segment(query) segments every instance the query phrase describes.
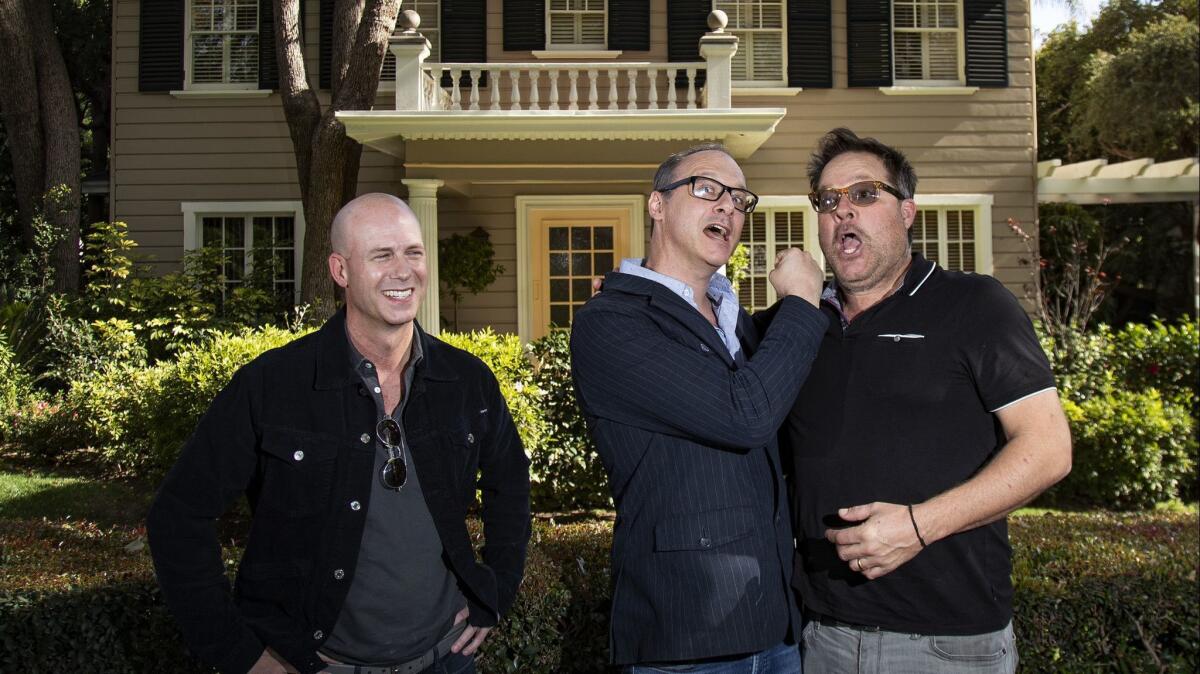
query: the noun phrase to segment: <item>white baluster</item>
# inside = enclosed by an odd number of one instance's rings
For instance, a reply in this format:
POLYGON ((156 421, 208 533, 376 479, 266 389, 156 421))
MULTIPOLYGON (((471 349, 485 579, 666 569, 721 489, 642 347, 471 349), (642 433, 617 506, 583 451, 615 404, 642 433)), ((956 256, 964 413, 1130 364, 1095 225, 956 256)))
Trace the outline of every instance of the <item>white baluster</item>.
POLYGON ((677 109, 676 99, 677 97, 677 89, 675 85, 679 69, 675 68, 668 68, 667 73, 667 80, 666 84, 667 90, 667 99, 668 101, 667 108, 672 110, 677 109))
POLYGON ((489 79, 488 89, 489 89, 490 110, 500 110, 500 77, 503 71, 500 71, 494 68, 488 68, 487 71, 489 79))
POLYGON ((470 76, 471 85, 470 98, 469 110, 479 110, 479 91, 480 69, 470 69, 470 76))
POLYGON ((549 109, 556 111, 560 109, 559 104, 559 92, 558 88, 559 70, 550 70, 550 82, 551 86, 550 91, 550 105, 549 109))
POLYGON ((696 68, 691 67, 687 69, 688 86, 687 95, 687 109, 696 109, 696 77, 697 73, 696 68))
POLYGON ((460 79, 462 71, 460 68, 453 68, 450 70, 451 76, 451 110, 462 110, 461 102, 460 79))
POLYGON ((588 107, 589 110, 598 110, 598 96, 597 83, 598 71, 594 69, 590 69, 587 71, 589 80, 589 89, 588 98, 589 102, 588 107))
POLYGON ((571 68, 568 73, 570 89, 569 90, 569 101, 568 110, 573 111, 578 110, 578 94, 577 79, 580 71, 571 68))
POLYGON ((650 80, 649 101, 649 109, 658 109, 657 76, 659 72, 657 68, 651 68, 648 72, 650 80))
POLYGON ((628 84, 626 109, 637 109, 637 91, 636 87, 639 70, 635 68, 626 71, 628 84))
POLYGON ((540 110, 539 99, 539 90, 540 70, 534 69, 529 71, 530 86, 529 97, 529 110, 540 110))
POLYGON ((511 84, 509 110, 521 110, 520 101, 519 84, 520 70, 514 67, 509 73, 511 84))
POLYGON ((609 100, 608 105, 609 110, 618 110, 618 98, 617 81, 618 71, 614 69, 609 69, 607 73, 609 81, 609 89, 608 96, 609 100))

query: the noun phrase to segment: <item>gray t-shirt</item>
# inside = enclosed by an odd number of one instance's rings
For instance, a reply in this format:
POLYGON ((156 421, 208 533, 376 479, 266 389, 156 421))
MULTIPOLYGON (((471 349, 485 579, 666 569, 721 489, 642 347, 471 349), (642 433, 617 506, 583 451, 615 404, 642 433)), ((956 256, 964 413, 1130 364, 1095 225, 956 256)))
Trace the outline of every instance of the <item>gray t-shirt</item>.
MULTIPOLYGON (((386 446, 377 439, 370 501, 360 550, 353 581, 336 624, 322 651, 336 660, 351 664, 381 664, 401 662, 423 655, 449 631, 456 613, 467 604, 443 558, 443 547, 422 494, 419 478, 406 439, 401 442, 407 467, 407 482, 399 492, 385 487, 378 476, 389 456, 386 446)), ((377 421, 387 417, 376 368, 350 343, 352 365, 377 405, 377 421)), ((390 416, 403 427, 403 410, 409 399, 414 369, 423 356, 417 337, 414 333, 411 357, 404 373, 404 395, 390 416)))

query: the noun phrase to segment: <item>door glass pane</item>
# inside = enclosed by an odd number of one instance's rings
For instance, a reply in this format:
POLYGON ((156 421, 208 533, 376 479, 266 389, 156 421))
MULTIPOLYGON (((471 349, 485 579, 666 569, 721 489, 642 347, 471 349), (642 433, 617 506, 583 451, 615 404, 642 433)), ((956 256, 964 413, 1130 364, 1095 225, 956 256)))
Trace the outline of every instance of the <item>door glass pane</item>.
POLYGON ((552 279, 550 282, 550 300, 553 302, 566 302, 570 300, 570 282, 566 279, 552 279))
POLYGON ((591 249, 591 227, 573 227, 571 230, 571 246, 573 250, 586 250, 591 249))
POLYGON ((564 227, 551 227, 549 230, 549 250, 568 250, 568 228, 564 227))

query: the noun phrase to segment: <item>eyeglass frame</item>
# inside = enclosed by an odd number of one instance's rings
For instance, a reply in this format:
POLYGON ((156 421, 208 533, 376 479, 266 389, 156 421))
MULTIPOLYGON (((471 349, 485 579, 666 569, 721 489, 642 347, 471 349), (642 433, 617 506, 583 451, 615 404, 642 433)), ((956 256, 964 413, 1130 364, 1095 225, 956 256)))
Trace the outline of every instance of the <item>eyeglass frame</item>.
POLYGON ((389 416, 378 421, 376 428, 376 437, 385 447, 388 451, 389 457, 380 471, 379 477, 384 487, 399 492, 407 482, 407 464, 403 448, 405 443, 403 429, 396 420, 389 416), (395 427, 399 437, 399 443, 392 443, 385 439, 382 431, 384 426, 389 423, 395 427), (391 484, 387 475, 396 473, 396 466, 399 467, 401 477, 399 486, 391 484))
POLYGON ((856 182, 841 188, 827 187, 810 192, 808 196, 811 204, 816 212, 825 214, 834 212, 838 207, 843 196, 849 199, 851 203, 857 206, 870 206, 877 202, 878 198, 877 193, 874 200, 866 204, 859 204, 849 197, 850 191, 857 186, 865 184, 872 184, 877 191, 881 189, 891 194, 899 200, 903 201, 909 198, 904 196, 898 189, 884 182, 877 180, 867 180, 856 182), (825 192, 833 192, 837 194, 837 198, 834 202, 832 207, 822 211, 819 205, 820 195, 825 192))
POLYGON ((756 207, 760 199, 758 195, 747 189, 728 186, 709 176, 697 176, 693 175, 679 180, 654 190, 663 194, 686 184, 690 187, 689 194, 695 198, 715 202, 719 201, 724 194, 729 193, 734 210, 746 214, 752 213, 756 207), (717 193, 715 197, 711 199, 695 194, 695 183, 698 179, 710 181, 720 187, 721 191, 717 193), (747 194, 752 200, 749 206, 745 210, 738 208, 733 196, 735 191, 747 194))

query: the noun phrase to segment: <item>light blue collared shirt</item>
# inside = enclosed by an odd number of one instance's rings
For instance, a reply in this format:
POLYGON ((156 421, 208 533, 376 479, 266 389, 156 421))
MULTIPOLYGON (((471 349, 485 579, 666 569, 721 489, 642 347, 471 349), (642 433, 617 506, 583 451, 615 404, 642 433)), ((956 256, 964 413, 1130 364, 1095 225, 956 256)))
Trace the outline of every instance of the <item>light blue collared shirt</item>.
MULTIPOLYGON (((739 304, 730 282, 725 276, 715 272, 710 279, 706 294, 712 305, 717 318, 715 329, 728 350, 735 362, 742 348, 735 332, 739 315, 739 304)), ((663 285, 699 311, 692 288, 688 284, 645 267, 643 259, 628 258, 622 260, 618 272, 640 277, 663 285)))

